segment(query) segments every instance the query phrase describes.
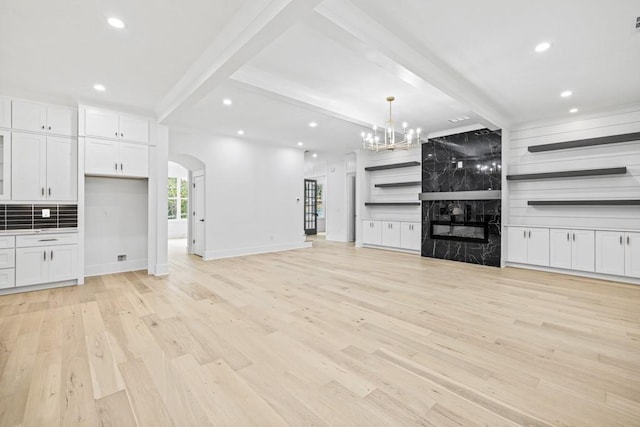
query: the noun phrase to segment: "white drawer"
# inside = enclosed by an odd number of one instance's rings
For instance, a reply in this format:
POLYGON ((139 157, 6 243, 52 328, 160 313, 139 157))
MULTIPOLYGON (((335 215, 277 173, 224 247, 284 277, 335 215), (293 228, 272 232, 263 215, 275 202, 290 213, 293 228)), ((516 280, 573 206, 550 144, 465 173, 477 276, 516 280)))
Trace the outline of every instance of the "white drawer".
POLYGON ((0 289, 9 288, 11 288, 15 286, 15 269, 11 268, 9 269, 4 269, 0 270, 0 289))
POLYGON ((78 233, 58 233, 56 234, 42 234, 34 235, 16 236, 16 247, 25 247, 48 246, 70 244, 74 244, 78 243, 78 233))
POLYGON ((11 248, 13 249, 0 249, 0 269, 8 268, 12 268, 15 267, 15 249, 11 248))
POLYGON ((15 236, 0 236, 0 248, 11 248, 15 247, 15 236))

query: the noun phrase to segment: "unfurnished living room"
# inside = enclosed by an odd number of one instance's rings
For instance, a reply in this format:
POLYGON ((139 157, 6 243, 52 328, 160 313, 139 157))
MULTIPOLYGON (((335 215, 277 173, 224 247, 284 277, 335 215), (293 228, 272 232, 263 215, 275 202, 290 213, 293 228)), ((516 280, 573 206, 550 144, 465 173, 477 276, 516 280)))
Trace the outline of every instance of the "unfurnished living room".
POLYGON ((640 426, 640 43, 640 3, 636 0, 511 0, 440 2, 432 0, 134 0, 0 0, 0 426, 640 426))

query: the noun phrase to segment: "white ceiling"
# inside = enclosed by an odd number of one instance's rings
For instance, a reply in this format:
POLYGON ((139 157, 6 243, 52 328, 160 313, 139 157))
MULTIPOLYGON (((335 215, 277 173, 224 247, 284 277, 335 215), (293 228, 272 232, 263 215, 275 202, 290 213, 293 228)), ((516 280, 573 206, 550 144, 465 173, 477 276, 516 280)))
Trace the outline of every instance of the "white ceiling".
POLYGON ((587 6, 579 0, 520 2, 508 0, 442 2, 434 0, 233 0, 133 1, 121 0, 0 0, 0 93, 28 97, 109 104, 153 113, 171 127, 192 129, 229 136, 243 128, 245 138, 261 143, 292 145, 302 140, 308 150, 346 152, 358 147, 359 131, 373 124, 383 125, 388 113, 385 96, 394 95, 394 119, 433 132, 474 123, 498 127, 549 119, 570 119, 569 108, 576 106, 584 114, 640 103, 640 32, 634 29, 635 18, 640 15, 638 0, 592 1, 587 6), (128 29, 115 31, 104 20, 113 15, 123 18, 128 29), (534 53, 533 46, 544 39, 553 45, 547 53, 534 53), (108 87, 105 93, 95 93, 91 86, 98 81, 108 87), (472 119, 452 125, 447 119, 468 115, 472 119), (574 91, 572 98, 562 99, 558 94, 567 88, 574 91), (222 106, 222 98, 233 99, 233 106, 222 106), (317 129, 307 127, 309 120, 319 122, 317 129))

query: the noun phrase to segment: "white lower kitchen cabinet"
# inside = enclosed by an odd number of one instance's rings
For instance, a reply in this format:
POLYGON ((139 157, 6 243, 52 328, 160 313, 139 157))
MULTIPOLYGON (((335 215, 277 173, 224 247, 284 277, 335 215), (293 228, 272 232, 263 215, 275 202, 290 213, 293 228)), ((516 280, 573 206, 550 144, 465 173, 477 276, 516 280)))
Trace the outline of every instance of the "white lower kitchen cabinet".
POLYGON ((625 235, 625 275, 631 277, 640 278, 640 233, 628 232, 625 235))
POLYGON ((78 268, 77 256, 78 252, 77 245, 61 245, 59 246, 51 246, 20 248, 16 248, 16 286, 22 286, 76 279, 78 268))
POLYGON ((382 225, 381 221, 369 220, 365 220, 362 225, 363 241, 364 244, 375 245, 382 245, 382 225))
POLYGON ((613 231, 596 231, 596 272, 601 273, 617 275, 625 275, 625 233, 613 231))
POLYGON ((420 251, 421 247, 421 223, 402 222, 400 228, 401 226, 401 231, 400 242, 402 250, 403 249, 420 251))
POLYGON ((552 267, 591 272, 595 271, 595 249, 594 245, 595 239, 595 234, 593 230, 550 229, 550 258, 549 265, 552 267))
POLYGON ((382 246, 394 247, 399 248, 401 245, 401 237, 400 222, 390 221, 382 221, 382 246))
POLYGON ((549 228, 523 227, 509 227, 507 234, 507 258, 509 262, 528 264, 543 266, 549 266, 549 228))

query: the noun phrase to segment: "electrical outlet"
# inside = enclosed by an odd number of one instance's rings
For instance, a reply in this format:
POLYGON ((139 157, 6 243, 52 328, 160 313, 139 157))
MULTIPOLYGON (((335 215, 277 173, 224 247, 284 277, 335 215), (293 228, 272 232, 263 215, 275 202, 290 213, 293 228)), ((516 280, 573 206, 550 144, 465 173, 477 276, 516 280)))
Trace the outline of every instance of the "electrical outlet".
POLYGON ((122 254, 117 256, 117 261, 119 262, 126 261, 126 256, 127 258, 126 254, 122 254))
POLYGON ((50 218, 50 209, 42 209, 41 216, 42 214, 42 218, 50 218))

